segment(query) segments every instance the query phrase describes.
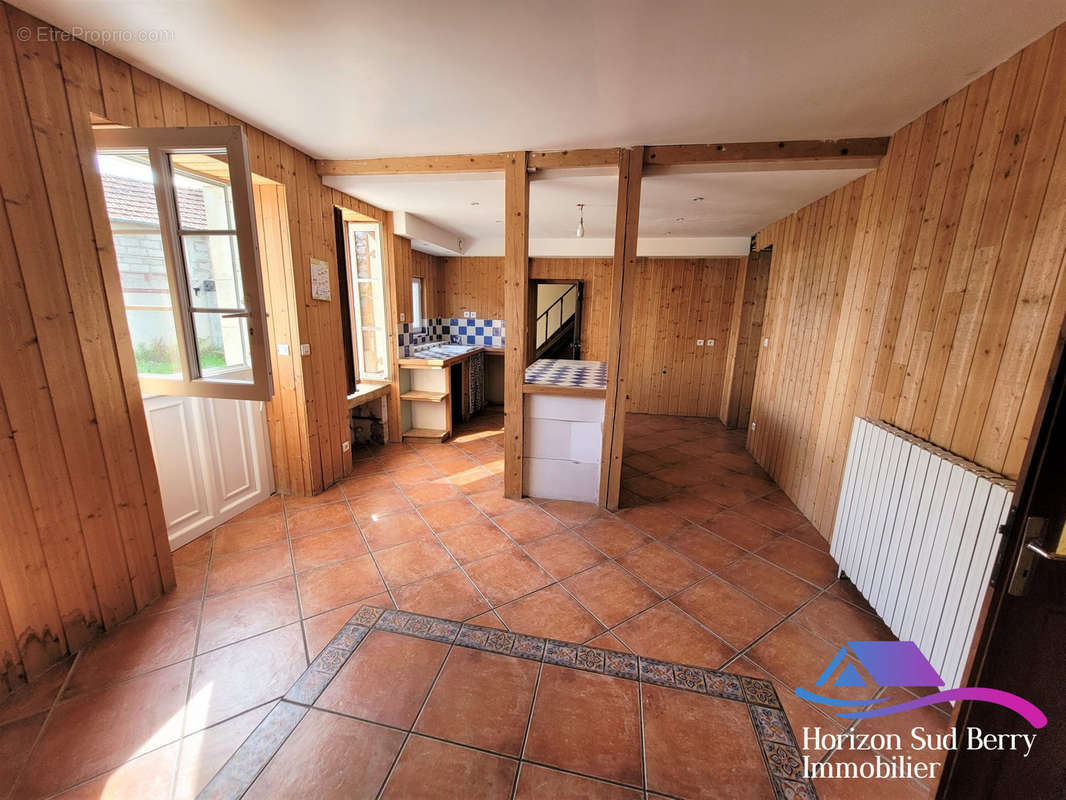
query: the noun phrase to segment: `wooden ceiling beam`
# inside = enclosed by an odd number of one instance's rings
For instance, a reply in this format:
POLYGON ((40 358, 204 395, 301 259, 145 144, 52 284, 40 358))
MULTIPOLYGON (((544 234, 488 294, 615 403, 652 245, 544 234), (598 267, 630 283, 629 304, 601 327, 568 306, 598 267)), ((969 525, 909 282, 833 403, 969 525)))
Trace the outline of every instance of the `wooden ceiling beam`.
POLYGON ((804 168, 839 169, 864 167, 875 163, 887 152, 889 137, 831 140, 809 140, 648 146, 644 152, 644 167, 670 167, 696 165, 712 167, 717 165, 734 168, 747 166, 758 170, 778 165, 782 168, 804 168))
POLYGON ((503 171, 507 163, 507 156, 503 154, 458 155, 397 157, 343 160, 316 160, 316 169, 320 176, 416 174, 503 171))
POLYGON ((544 169, 607 167, 617 168, 619 154, 619 148, 603 148, 599 149, 583 149, 556 151, 530 152, 528 156, 528 165, 533 168, 544 169))
MULTIPOLYGON (((696 167, 711 170, 717 168, 733 170, 858 168, 877 165, 878 160, 887 152, 889 137, 832 140, 812 140, 647 146, 644 150, 643 167, 696 167)), ((509 153, 494 153, 339 160, 318 160, 315 165, 320 176, 419 174, 503 171, 508 162, 509 153)), ((553 151, 534 151, 528 153, 528 167, 538 169, 614 167, 618 162, 620 148, 600 148, 553 151)))

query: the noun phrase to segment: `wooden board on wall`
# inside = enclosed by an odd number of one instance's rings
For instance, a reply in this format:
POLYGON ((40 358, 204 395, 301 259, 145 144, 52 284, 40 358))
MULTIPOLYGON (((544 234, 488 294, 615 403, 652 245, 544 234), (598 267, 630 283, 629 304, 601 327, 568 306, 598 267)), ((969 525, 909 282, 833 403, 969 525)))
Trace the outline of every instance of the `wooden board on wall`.
POLYGON ((642 322, 631 329, 630 356, 631 382, 629 412, 718 417, 727 356, 736 280, 743 258, 674 259, 638 258, 632 279, 633 295, 642 308, 642 322), (715 346, 697 346, 697 339, 715 339, 715 346))
POLYGON ((774 246, 764 332, 771 342, 759 367, 748 442, 751 451, 825 536, 831 534, 852 419, 857 415, 879 418, 1010 478, 1017 476, 1066 306, 1066 28, 1061 26, 893 135, 883 164, 874 172, 758 233, 757 247, 774 246))

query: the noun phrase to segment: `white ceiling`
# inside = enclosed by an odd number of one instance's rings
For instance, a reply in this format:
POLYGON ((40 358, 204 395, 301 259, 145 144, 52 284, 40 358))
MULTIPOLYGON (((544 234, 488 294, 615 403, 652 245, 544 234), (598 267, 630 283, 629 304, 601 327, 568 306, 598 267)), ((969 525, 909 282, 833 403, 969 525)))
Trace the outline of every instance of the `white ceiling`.
POLYGON ((184 0, 177 2, 94 0, 14 0, 15 4, 61 27, 95 30, 171 30, 170 42, 110 41, 103 47, 318 157, 337 158, 697 142, 748 141, 884 135, 894 131, 1066 18, 1063 0, 657 0, 389 0, 382 2, 259 0, 184 0))
MULTIPOLYGON (((322 159, 658 144, 837 138, 888 135, 1066 19, 1064 0, 676 0, 388 0, 384 2, 245 0, 118 1, 114 0, 14 0, 15 4, 59 27, 102 33, 167 31, 167 36, 111 36, 102 47, 322 159)), ((644 183, 641 238, 695 242, 701 237, 745 236, 856 177, 843 172, 767 173, 649 176, 644 183)), ((384 208, 411 211, 484 247, 500 239, 503 194, 498 175, 365 179, 345 189, 384 208)), ((534 183, 531 198, 534 251, 538 237, 573 237, 577 202, 586 202, 587 241, 607 241, 613 229, 614 177, 556 173, 534 183)))

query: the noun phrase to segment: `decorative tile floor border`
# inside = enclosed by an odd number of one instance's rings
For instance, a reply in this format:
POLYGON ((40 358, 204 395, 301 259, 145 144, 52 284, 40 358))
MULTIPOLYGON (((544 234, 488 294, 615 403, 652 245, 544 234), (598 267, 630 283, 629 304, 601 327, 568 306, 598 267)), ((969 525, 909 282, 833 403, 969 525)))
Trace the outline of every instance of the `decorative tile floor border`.
POLYGON ((406 612, 363 606, 348 621, 198 796, 198 800, 237 800, 245 793, 369 632, 374 629, 617 677, 740 702, 746 705, 776 797, 780 800, 816 800, 817 796, 811 781, 803 777, 803 760, 790 724, 771 682, 761 679, 522 634, 406 612))

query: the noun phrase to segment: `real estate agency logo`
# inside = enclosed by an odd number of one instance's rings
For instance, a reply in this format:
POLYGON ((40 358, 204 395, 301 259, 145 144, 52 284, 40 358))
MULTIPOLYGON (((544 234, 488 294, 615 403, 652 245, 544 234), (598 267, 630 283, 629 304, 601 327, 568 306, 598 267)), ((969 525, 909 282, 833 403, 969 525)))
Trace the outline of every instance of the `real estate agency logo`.
MULTIPOLYGON (((903 737, 895 733, 823 733, 821 728, 804 728, 804 750, 830 751, 841 750, 876 751, 875 759, 854 763, 841 759, 813 763, 804 754, 804 775, 809 778, 904 778, 935 779, 939 761, 921 761, 901 751, 937 751, 964 748, 974 750, 1020 750, 1027 758, 1038 734, 987 733, 976 727, 967 727, 962 736, 956 728, 940 733, 928 733, 922 725, 911 728, 909 747, 905 749, 903 737)), ((943 679, 913 641, 850 641, 840 648, 814 684, 821 690, 828 685, 840 688, 856 688, 870 685, 855 664, 864 668, 875 687, 935 688, 944 686, 943 679)), ((836 717, 859 720, 898 714, 937 703, 966 700, 993 703, 1014 711, 1036 729, 1045 728, 1047 716, 1031 702, 1010 692, 983 687, 965 687, 931 692, 904 702, 887 705, 888 696, 854 699, 828 696, 798 686, 794 691, 797 696, 812 703, 843 709, 835 712, 836 717)))

